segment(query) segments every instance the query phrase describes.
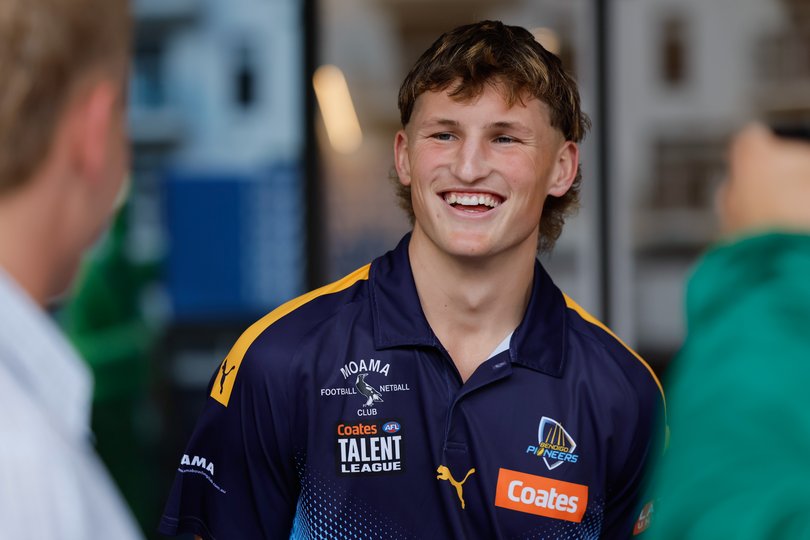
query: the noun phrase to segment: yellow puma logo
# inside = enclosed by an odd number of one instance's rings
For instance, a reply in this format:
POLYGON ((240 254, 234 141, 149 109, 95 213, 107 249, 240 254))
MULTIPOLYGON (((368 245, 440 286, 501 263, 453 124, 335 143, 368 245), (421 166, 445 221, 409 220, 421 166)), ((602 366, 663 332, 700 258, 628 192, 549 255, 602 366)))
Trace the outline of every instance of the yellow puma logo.
POLYGON ((463 497, 463 485, 471 474, 475 473, 475 468, 470 469, 466 474, 463 480, 459 482, 455 480, 450 472, 449 468, 441 464, 437 469, 437 479, 442 480, 448 480, 455 488, 463 510, 465 507, 465 503, 463 497))

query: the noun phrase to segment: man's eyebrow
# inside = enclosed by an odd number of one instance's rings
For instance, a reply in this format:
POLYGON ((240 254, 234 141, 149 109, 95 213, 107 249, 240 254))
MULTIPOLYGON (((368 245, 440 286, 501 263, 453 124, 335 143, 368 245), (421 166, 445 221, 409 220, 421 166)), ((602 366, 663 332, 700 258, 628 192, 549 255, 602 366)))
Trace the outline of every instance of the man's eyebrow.
POLYGON ((531 129, 527 126, 521 122, 501 121, 489 123, 486 127, 490 129, 508 129, 518 131, 525 133, 530 133, 531 129))
POLYGON ((430 126, 436 125, 440 126, 453 127, 457 127, 460 125, 458 121, 446 118, 436 117, 432 117, 427 119, 424 124, 430 126))
MULTIPOLYGON (((511 130, 523 133, 531 133, 532 130, 526 125, 517 121, 504 121, 490 122, 484 126, 487 129, 511 130)), ((459 121, 447 118, 439 117, 431 117, 424 122, 424 126, 429 127, 439 126, 441 127, 456 128, 461 125, 459 121)))

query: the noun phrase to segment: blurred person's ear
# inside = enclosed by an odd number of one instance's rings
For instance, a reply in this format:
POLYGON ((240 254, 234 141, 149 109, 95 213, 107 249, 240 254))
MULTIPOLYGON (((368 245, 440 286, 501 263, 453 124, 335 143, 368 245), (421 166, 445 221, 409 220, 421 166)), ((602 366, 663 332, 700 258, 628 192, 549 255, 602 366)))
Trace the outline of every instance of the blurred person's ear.
POLYGON ((110 174, 124 174, 111 170, 110 160, 120 153, 119 147, 124 143, 123 108, 120 85, 111 80, 103 79, 95 81, 82 90, 68 105, 67 118, 73 164, 75 172, 81 177, 89 181, 95 187, 109 181, 110 174))
POLYGON ((115 210, 115 203, 125 182, 129 159, 126 137, 126 120, 123 84, 112 77, 95 76, 86 80, 76 89, 63 110, 53 143, 54 158, 51 162, 51 186, 55 187, 54 195, 61 198, 57 208, 61 230, 58 241, 64 253, 63 285, 67 286, 74 275, 83 251, 90 247, 101 236, 115 210))

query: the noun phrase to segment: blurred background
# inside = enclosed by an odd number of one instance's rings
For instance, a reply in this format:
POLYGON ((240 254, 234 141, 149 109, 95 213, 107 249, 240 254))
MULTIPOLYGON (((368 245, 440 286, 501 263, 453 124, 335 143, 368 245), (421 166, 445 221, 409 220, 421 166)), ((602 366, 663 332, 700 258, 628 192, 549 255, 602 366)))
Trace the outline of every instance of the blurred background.
POLYGON ((250 323, 288 299, 341 276, 393 247, 409 226, 397 207, 391 182, 393 134, 399 129, 396 92, 413 60, 441 33, 463 23, 490 18, 529 28, 547 48, 558 53, 580 83, 584 107, 595 125, 582 147, 583 204, 578 216, 569 221, 554 253, 542 259, 561 288, 636 348, 665 379, 666 367, 683 338, 682 290, 689 267, 716 235, 712 209, 714 189, 724 173, 724 153, 729 134, 748 120, 810 121, 810 2, 799 0, 134 0, 136 39, 131 81, 130 129, 133 151, 132 190, 114 225, 86 260, 81 281, 56 315, 96 374, 94 424, 100 452, 151 538, 181 453, 204 402, 207 382, 237 337, 250 323))

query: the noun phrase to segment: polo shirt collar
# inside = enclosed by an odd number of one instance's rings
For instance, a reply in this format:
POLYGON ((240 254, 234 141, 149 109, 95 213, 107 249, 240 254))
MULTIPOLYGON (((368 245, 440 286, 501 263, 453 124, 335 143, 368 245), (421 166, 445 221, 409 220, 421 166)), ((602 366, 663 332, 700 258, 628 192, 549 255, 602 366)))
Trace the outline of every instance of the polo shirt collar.
POLYGON ((60 431, 72 439, 88 437, 92 391, 92 374, 52 320, 1 267, 0 269, 0 305, 4 306, 0 314, 0 377, 11 377, 17 387, 31 399, 60 431))
MULTIPOLYGON (((371 310, 373 318, 375 346, 379 349, 409 346, 422 346, 441 347, 439 342, 429 325, 420 304, 413 277, 408 252, 410 232, 399 243, 396 248, 375 260, 371 266, 369 277, 371 310)), ((536 260, 532 289, 528 307, 523 319, 513 335, 509 349, 509 355, 511 362, 560 378, 564 369, 565 335, 565 299, 540 263, 536 260)))

